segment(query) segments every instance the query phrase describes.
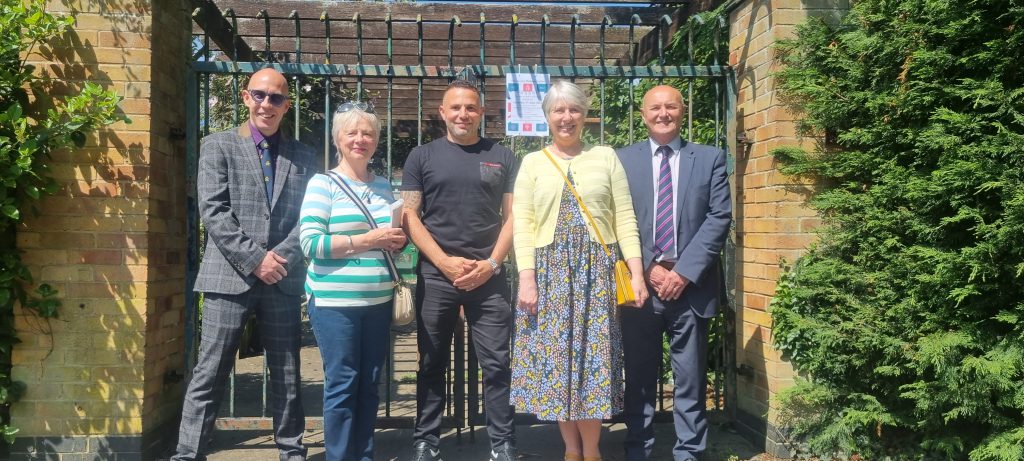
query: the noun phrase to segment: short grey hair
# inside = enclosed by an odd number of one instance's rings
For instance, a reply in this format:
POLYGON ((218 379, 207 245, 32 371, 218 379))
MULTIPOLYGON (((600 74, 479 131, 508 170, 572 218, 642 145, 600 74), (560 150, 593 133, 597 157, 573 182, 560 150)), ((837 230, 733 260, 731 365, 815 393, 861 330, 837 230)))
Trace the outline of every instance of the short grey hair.
POLYGON ((546 117, 550 115, 550 112, 558 102, 564 101, 570 105, 581 109, 585 118, 590 108, 590 98, 583 89, 577 85, 566 80, 560 80, 552 82, 542 102, 542 109, 546 117))
POLYGON ((374 136, 379 142, 380 122, 377 116, 373 113, 354 108, 342 113, 335 112, 332 119, 332 125, 331 136, 332 142, 337 149, 337 138, 343 131, 350 128, 360 121, 364 120, 370 123, 373 129, 374 136))

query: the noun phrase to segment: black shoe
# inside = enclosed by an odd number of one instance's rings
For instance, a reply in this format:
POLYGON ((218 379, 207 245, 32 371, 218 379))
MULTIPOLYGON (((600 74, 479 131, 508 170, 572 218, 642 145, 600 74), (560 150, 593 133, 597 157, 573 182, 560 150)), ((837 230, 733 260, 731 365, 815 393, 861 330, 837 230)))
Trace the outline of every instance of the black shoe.
POLYGON ((515 446, 508 442, 506 442, 491 450, 489 461, 517 461, 517 452, 515 446))
POLYGON ((440 455, 439 449, 431 446, 430 444, 425 441, 417 441, 414 446, 414 456, 411 461, 443 461, 440 455))

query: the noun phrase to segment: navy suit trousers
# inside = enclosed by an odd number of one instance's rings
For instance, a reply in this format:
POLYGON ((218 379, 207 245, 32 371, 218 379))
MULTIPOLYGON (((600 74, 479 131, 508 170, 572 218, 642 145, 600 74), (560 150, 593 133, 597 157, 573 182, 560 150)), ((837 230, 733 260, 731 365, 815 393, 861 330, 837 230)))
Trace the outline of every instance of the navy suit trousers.
POLYGON ((698 459, 706 447, 708 430, 706 418, 707 357, 709 320, 698 315, 681 301, 665 303, 653 296, 642 309, 624 308, 620 309, 625 359, 625 413, 627 432, 625 444, 626 460, 631 461, 645 461, 649 459, 654 445, 653 419, 657 397, 657 386, 659 365, 662 359, 662 331, 668 334, 674 380, 673 393, 673 413, 676 437, 673 453, 674 461, 698 459))

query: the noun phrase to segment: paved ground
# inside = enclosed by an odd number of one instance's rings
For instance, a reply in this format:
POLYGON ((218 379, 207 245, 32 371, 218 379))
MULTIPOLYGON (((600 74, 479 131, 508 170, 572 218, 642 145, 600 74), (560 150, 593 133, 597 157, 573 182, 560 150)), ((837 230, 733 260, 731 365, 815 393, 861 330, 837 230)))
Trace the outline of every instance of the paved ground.
MULTIPOLYGON (((277 452, 270 432, 222 431, 217 434, 213 444, 214 452, 208 457, 208 461, 252 461, 277 459, 277 452)), ((517 435, 520 458, 525 461, 561 460, 563 455, 561 440, 557 428, 552 425, 517 426, 517 435)), ((741 437, 716 424, 709 437, 709 448, 702 461, 764 460, 763 456, 741 437)), ((489 448, 485 429, 477 428, 475 432, 475 442, 470 440, 470 434, 464 431, 460 442, 455 431, 451 431, 442 438, 442 456, 445 461, 487 461, 489 448)), ((375 439, 375 459, 385 461, 403 461, 412 457, 411 430, 379 430, 375 439)), ((606 425, 602 440, 603 458, 607 461, 619 461, 623 459, 621 449, 625 428, 622 424, 606 425)), ((672 425, 659 423, 656 427, 658 440, 652 461, 671 461, 671 443, 672 425)), ((309 461, 325 461, 321 432, 308 432, 309 461)))
MULTIPOLYGON (((209 461, 248 461, 277 460, 277 453, 270 430, 257 431, 221 430, 215 434, 209 461)), ((411 417, 415 410, 415 384, 416 357, 415 334, 410 328, 396 336, 395 346, 391 411, 392 416, 411 417)), ((221 416, 259 416, 263 410, 263 358, 240 359, 236 364, 235 387, 222 406, 221 416)), ((322 367, 319 352, 307 320, 304 324, 303 345, 301 352, 302 396, 307 417, 322 416, 322 367)), ((521 460, 562 460, 563 448, 556 425, 517 426, 518 447, 521 460)), ((703 461, 766 460, 761 454, 723 424, 712 424, 708 450, 703 461)), ((489 448, 485 429, 477 428, 472 433, 465 429, 460 436, 453 430, 445 434, 442 440, 442 455, 446 461, 488 460, 489 448)), ((411 429, 387 429, 376 432, 376 459, 387 461, 405 461, 412 456, 411 429)), ((621 424, 607 424, 602 440, 604 460, 619 461, 623 459, 621 447, 626 427, 621 424)), ((658 440, 653 461, 670 461, 673 429, 669 423, 656 426, 658 440)), ((306 439, 311 461, 325 461, 321 431, 307 431, 306 439)))

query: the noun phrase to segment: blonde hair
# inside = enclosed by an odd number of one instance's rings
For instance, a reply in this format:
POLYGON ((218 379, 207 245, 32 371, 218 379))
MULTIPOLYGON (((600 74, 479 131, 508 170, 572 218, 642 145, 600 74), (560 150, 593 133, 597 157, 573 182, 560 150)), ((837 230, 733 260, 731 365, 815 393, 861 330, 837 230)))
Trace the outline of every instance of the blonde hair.
POLYGON ((337 139, 342 132, 350 128, 361 121, 365 121, 369 122, 373 130, 374 138, 379 141, 380 125, 379 119, 374 113, 355 108, 344 112, 335 112, 332 119, 332 123, 331 138, 337 150, 337 156, 336 161, 340 162, 341 151, 337 139))
POLYGON ((380 122, 377 116, 373 113, 357 109, 353 109, 340 113, 336 112, 333 116, 332 121, 332 140, 336 140, 340 133, 345 129, 349 128, 360 121, 365 120, 371 124, 375 137, 379 138, 380 126, 380 122))

